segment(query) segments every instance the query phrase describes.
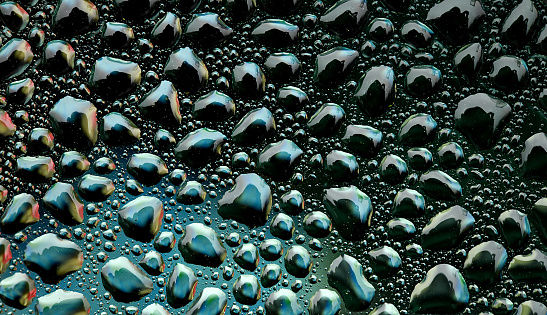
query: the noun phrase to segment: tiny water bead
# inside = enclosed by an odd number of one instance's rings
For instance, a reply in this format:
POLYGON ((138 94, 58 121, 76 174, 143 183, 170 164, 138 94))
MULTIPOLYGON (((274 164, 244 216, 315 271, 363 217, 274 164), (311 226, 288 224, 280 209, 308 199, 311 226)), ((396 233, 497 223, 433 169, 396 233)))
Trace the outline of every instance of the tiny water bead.
POLYGON ((545 54, 547 50, 546 3, 538 0, 491 1, 481 0, 345 0, 313 1, 291 0, 114 0, 27 0, 0 2, 0 313, 154 315, 181 314, 201 315, 350 314, 544 314, 547 273, 547 185, 547 163, 545 54))

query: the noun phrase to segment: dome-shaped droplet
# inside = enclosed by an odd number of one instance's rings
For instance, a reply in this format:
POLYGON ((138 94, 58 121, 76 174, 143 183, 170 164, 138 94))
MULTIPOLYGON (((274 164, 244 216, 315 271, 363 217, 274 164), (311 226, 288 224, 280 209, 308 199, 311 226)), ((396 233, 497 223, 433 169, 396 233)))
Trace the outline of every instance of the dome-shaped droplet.
POLYGON ((304 229, 310 236, 315 237, 322 238, 327 237, 330 233, 332 228, 332 224, 330 219, 327 215, 322 212, 317 211, 313 211, 306 215, 303 221, 304 225, 304 229))
POLYGON ((387 225, 388 229, 388 234, 392 237, 397 240, 407 240, 413 237, 416 231, 414 224, 410 221, 406 219, 402 218, 396 218, 389 221, 387 225))
POLYGON ((35 128, 30 131, 28 138, 28 151, 35 153, 41 153, 49 151, 53 148, 54 144, 54 137, 52 133, 49 129, 43 128, 35 128))
POLYGON ((434 34, 432 30, 428 26, 423 23, 419 21, 413 20, 409 20, 404 23, 401 27, 401 37, 407 42, 411 44, 417 48, 425 48, 429 46, 433 40, 434 34))
POLYGON ((8 101, 15 104, 21 104, 25 105, 31 100, 34 94, 35 88, 35 84, 33 80, 28 78, 15 81, 10 83, 6 91, 6 96, 8 101))
POLYGON ((164 272, 165 268, 165 264, 161 254, 155 251, 151 251, 146 253, 139 262, 139 265, 150 275, 157 276, 164 272))
POLYGON ((480 43, 472 43, 463 47, 455 54, 454 59, 454 67, 457 71, 465 76, 469 79, 477 77, 480 69, 482 65, 482 47, 480 43))
POLYGON ((454 169, 458 167, 463 163, 464 159, 464 152, 462 148, 458 143, 454 142, 448 142, 438 147, 437 154, 439 158, 439 164, 446 169, 454 169))
POLYGON ((70 274, 78 270, 82 267, 84 259, 82 249, 75 243, 71 241, 61 239, 55 234, 51 233, 47 233, 29 242, 24 252, 24 262, 27 267, 38 274, 46 284, 56 284, 70 274))
POLYGON ((392 248, 388 246, 383 246, 372 250, 367 253, 369 257, 371 262, 371 266, 375 274, 382 277, 387 277, 398 271, 402 264, 401 258, 397 252, 392 248))
POLYGON ((206 128, 202 128, 187 134, 176 146, 174 150, 175 156, 190 166, 203 166, 216 158, 221 152, 221 144, 228 139, 221 132, 206 128))
POLYGON ((419 178, 419 182, 421 190, 427 195, 435 199, 440 200, 457 200, 461 197, 462 193, 462 188, 459 182, 454 179, 444 172, 435 170, 436 171, 430 171, 421 175, 419 178))
POLYGON ((415 286, 410 299, 410 308, 413 312, 420 313, 456 313, 464 310, 469 301, 469 292, 465 280, 459 270, 448 264, 439 264, 429 270, 423 281, 415 286))
POLYGON ((193 105, 192 113, 194 118, 204 121, 222 121, 230 119, 236 113, 236 107, 232 98, 225 94, 217 91, 213 91, 196 100, 193 105))
POLYGON ((510 277, 516 281, 539 282, 547 281, 547 254, 540 250, 534 249, 532 252, 526 255, 516 255, 511 261, 507 270, 510 277))
POLYGON ((69 151, 64 153, 63 153, 59 162, 60 166, 59 171, 62 177, 68 178, 80 176, 88 170, 90 166, 90 164, 88 160, 85 156, 80 153, 76 151, 69 151))
POLYGON ((23 73, 31 63, 34 57, 30 44, 24 39, 13 38, 4 45, 0 50, 0 80, 5 80, 23 73))
POLYGON ((273 81, 282 83, 291 82, 297 79, 300 73, 301 66, 301 62, 294 54, 290 53, 273 53, 267 57, 264 63, 265 69, 268 79, 273 81))
POLYGON ((192 93, 201 89, 206 85, 209 75, 208 69, 203 61, 195 54, 193 50, 188 47, 184 47, 176 50, 170 54, 167 62, 164 68, 164 73, 178 88, 181 92, 188 93, 192 93))
POLYGON ((384 157, 381 162, 379 168, 380 177, 385 181, 392 184, 396 184, 401 182, 405 179, 408 174, 408 168, 406 162, 398 156, 393 154, 389 154, 384 157))
POLYGON ((295 112, 301 109, 309 103, 309 100, 307 94, 299 88, 291 86, 286 86, 278 90, 276 98, 278 103, 287 110, 291 112, 295 112))
POLYGON ((262 268, 260 278, 261 285, 265 288, 268 288, 273 286, 277 284, 280 280, 282 271, 280 266, 276 264, 267 264, 262 268))
POLYGON ((257 268, 259 260, 259 252, 256 246, 252 244, 244 244, 238 248, 234 254, 233 259, 240 267, 244 269, 249 271, 253 271, 257 268))
POLYGON ((463 271, 467 278, 483 285, 489 285, 501 280, 501 273, 508 257, 507 252, 502 245, 494 241, 487 241, 473 247, 469 251, 463 267, 463 271))
POLYGON ((138 106, 141 113, 151 118, 164 124, 169 123, 176 125, 180 124, 182 119, 180 111, 180 107, 177 90, 170 81, 163 81, 149 92, 139 104, 138 106))
POLYGON ((288 240, 292 238, 295 228, 295 223, 291 217, 283 213, 279 213, 273 217, 270 226, 270 231, 272 234, 274 236, 284 240, 288 240))
POLYGON ((276 239, 267 239, 260 244, 259 249, 260 256, 267 261, 274 261, 278 259, 282 256, 284 250, 282 245, 280 241, 276 239))
POLYGON ((185 262, 202 266, 216 267, 223 263, 226 258, 227 253, 216 232, 211 228, 200 223, 191 223, 185 228, 183 237, 179 241, 178 247, 185 262))
POLYGON ((260 22, 253 30, 251 34, 261 42, 266 45, 273 47, 279 47, 293 46, 297 42, 299 35, 299 28, 298 26, 279 19, 267 19, 260 22))
POLYGON ((382 115, 395 100, 395 74, 392 68, 385 66, 374 66, 367 70, 363 76, 359 80, 359 84, 354 94, 354 97, 361 110, 365 112, 367 115, 375 117, 382 115))
POLYGON ((209 47, 214 46, 223 42, 230 36, 233 34, 233 30, 221 20, 219 14, 208 12, 195 14, 193 16, 186 26, 184 33, 185 36, 193 42, 203 47, 209 47))
POLYGON ((113 99, 124 96, 134 91, 141 82, 141 67, 136 63, 112 57, 102 57, 98 59, 97 58, 90 76, 90 85, 102 96, 109 99, 113 99))
POLYGON ((272 204, 272 196, 270 188, 264 179, 253 173, 239 175, 235 180, 235 184, 233 188, 224 194, 224 196, 218 201, 219 207, 218 212, 224 219, 229 218, 252 227, 260 226, 267 222, 268 217, 272 204))
POLYGON ((404 145, 413 146, 418 146, 426 144, 434 140, 435 136, 436 136, 437 122, 433 119, 431 115, 427 114, 419 113, 420 114, 415 114, 406 119, 401 126, 398 135, 399 142, 404 145))
POLYGON ((52 20, 54 30, 66 36, 72 36, 82 34, 88 31, 97 24, 99 17, 98 10, 94 3, 88 0, 60 0, 55 7, 52 20))
POLYGON ((320 22, 324 24, 326 28, 340 36, 345 38, 353 36, 359 32, 364 24, 367 12, 368 12, 367 3, 365 0, 340 0, 333 5, 320 17, 320 22))
POLYGON ((128 25, 124 23, 114 22, 108 22, 104 24, 101 32, 101 36, 104 41, 111 47, 117 49, 124 48, 130 45, 133 40, 134 40, 135 36, 133 29, 128 25))
POLYGON ((100 131, 102 139, 105 143, 114 146, 122 146, 132 144, 138 141, 141 135, 141 130, 128 118, 121 114, 116 112, 113 112, 103 117, 100 131))
POLYGON ((231 135, 233 141, 240 144, 250 145, 259 143, 275 132, 276 126, 273 114, 266 108, 262 107, 257 109, 252 110, 245 115, 234 128, 231 135))
POLYGON ((384 303, 379 306, 373 309, 369 315, 400 315, 400 314, 397 308, 393 304, 389 303, 384 303))
POLYGON ((517 309, 515 315, 525 315, 529 314, 531 315, 547 313, 547 306, 544 304, 540 302, 532 300, 527 300, 529 301, 522 302, 517 309))
POLYGON ((70 71, 74 68, 75 52, 71 45, 65 41, 59 40, 54 40, 47 43, 44 48, 44 52, 42 58, 43 65, 46 70, 51 73, 56 74, 62 74, 70 71))
POLYGON ((410 69, 406 74, 404 84, 407 91, 412 95, 418 97, 427 97, 432 95, 440 89, 442 81, 441 71, 437 68, 433 66, 427 65, 421 66, 415 66, 410 69))
POLYGON ((253 305, 257 303, 260 298, 261 294, 261 290, 260 285, 257 278, 253 275, 240 275, 236 280, 233 285, 232 291, 236 300, 240 303, 248 305, 253 305))
POLYGON ((542 132, 533 135, 526 140, 524 144, 524 148, 521 154, 522 166, 523 173, 526 177, 533 178, 547 178, 547 135, 542 132))
POLYGON ((489 75, 494 86, 504 91, 513 91, 521 88, 528 76, 528 67, 526 63, 523 59, 513 56, 501 56, 493 62, 491 71, 489 75))
POLYGON ((417 170, 426 170, 430 168, 433 164, 433 156, 431 152, 425 148, 410 148, 407 152, 409 163, 411 167, 417 170))
POLYGON ((293 215, 298 214, 304 210, 304 198, 301 192, 297 190, 291 190, 281 196, 281 201, 280 206, 283 211, 288 214, 293 215))
POLYGON ((201 315, 205 314, 210 315, 222 315, 226 309, 227 301, 227 297, 225 293, 220 289, 212 287, 208 287, 203 289, 195 300, 189 308, 186 314, 191 315, 201 315))
POLYGON ((449 0, 445 0, 432 6, 427 14, 427 21, 432 23, 444 38, 451 42, 458 44, 463 44, 467 42, 469 38, 477 29, 482 19, 486 14, 481 1, 449 0))
POLYGON ((171 12, 167 12, 155 25, 151 33, 151 41, 159 46, 166 47, 171 47, 175 45, 179 40, 182 35, 182 31, 181 27, 180 18, 175 14, 171 12))
POLYGON ((53 108, 49 111, 49 117, 53 126, 53 130, 58 140, 65 145, 78 148, 88 148, 94 145, 97 140, 98 136, 97 109, 91 102, 84 100, 74 98, 70 96, 65 96, 54 104, 53 108))
POLYGON ((252 62, 244 62, 235 66, 232 73, 232 78, 234 91, 241 97, 247 99, 254 99, 258 98, 263 95, 265 90, 266 80, 264 73, 260 67, 256 63, 252 62))
POLYGON ((34 280, 33 280, 26 274, 18 272, 10 276, 5 278, 0 281, 0 299, 8 306, 19 309, 23 309, 31 304, 37 292, 34 280))
POLYGON ((51 293, 42 296, 37 299, 38 301, 35 308, 38 315, 57 315, 69 310, 74 314, 89 314, 91 310, 90 304, 84 294, 76 292, 59 289, 51 293))
POLYGON ((76 225, 82 223, 84 218, 84 205, 80 198, 76 194, 72 185, 67 183, 59 182, 51 187, 45 194, 42 199, 44 207, 57 219, 62 222, 69 225, 76 225))
POLYGON ((281 289, 278 291, 272 292, 268 297, 265 302, 265 307, 267 315, 301 315, 305 312, 298 303, 296 294, 292 291, 287 289, 281 289))
POLYGON ((11 246, 10 242, 6 239, 4 238, 0 238, 0 274, 3 274, 7 269, 13 256, 11 250, 11 246))
POLYGON ((353 68, 353 66, 359 55, 358 51, 345 47, 339 46, 321 53, 317 55, 315 65, 314 82, 320 86, 326 88, 333 88, 342 84, 353 68))
POLYGON ((8 112, 4 111, 5 110, 0 110, 0 140, 13 136, 17 128, 13 123, 10 116, 9 116, 8 112))
POLYGON ((105 177, 87 174, 88 175, 83 176, 78 185, 78 193, 84 200, 92 202, 94 201, 99 202, 104 201, 114 192, 115 188, 113 182, 109 178, 105 177))
POLYGON ((308 121, 307 126, 311 133, 317 136, 322 137, 331 136, 337 133, 346 119, 346 114, 344 110, 340 105, 333 103, 325 103, 318 109, 308 121))
POLYGON ((355 186, 349 186, 351 187, 333 188, 325 189, 323 201, 328 212, 334 223, 335 227, 343 238, 350 240, 360 240, 368 233, 367 231, 370 226, 373 209, 372 203, 369 197, 355 186))
POLYGON ((511 108, 507 103, 502 100, 483 93, 478 93, 467 97, 460 101, 454 114, 455 120, 455 126, 470 139, 473 144, 482 149, 490 148, 496 141, 506 120, 511 112, 511 108))
POLYGON ((394 26, 392 21, 386 18, 376 18, 370 22, 367 28, 367 33, 369 37, 373 40, 377 42, 385 42, 389 40, 393 35, 394 30, 394 26))
POLYGON ((193 271, 188 267, 178 262, 173 269, 169 277, 166 289, 168 302, 172 307, 177 308, 184 306, 193 300, 198 282, 198 280, 193 271))
MULTIPOLYGON (((513 248, 524 246, 527 242, 530 236, 531 232, 530 224, 527 215, 517 210, 508 210, 501 213, 498 218, 498 224, 499 224, 501 233, 505 240, 508 247, 513 248)), ((533 214, 540 220, 544 218, 542 215, 536 215, 543 212, 539 209, 547 209, 547 207, 543 208, 539 200, 532 209, 533 214)), ((537 221, 539 224, 535 224, 540 232, 539 234, 545 239, 547 239, 547 232, 541 227, 543 226, 542 221, 537 221)))
POLYGON ((0 19, 7 28, 16 33, 24 29, 27 25, 29 21, 29 14, 18 3, 11 1, 7 1, 0 4, 0 19))
POLYGON ((346 307, 349 311, 356 312, 363 311, 369 307, 375 295, 375 288, 364 278, 362 265, 354 258, 346 254, 343 254, 334 259, 329 268, 327 275, 329 284, 338 291, 342 298, 346 307))
POLYGON ((358 177, 359 173, 359 166, 357 160, 355 156, 349 153, 337 150, 333 150, 326 156, 325 163, 325 169, 332 179, 336 181, 344 181, 348 182, 358 177))
POLYGON ((310 315, 335 315, 340 313, 342 305, 342 301, 339 295, 335 291, 327 289, 320 289, 311 297, 309 305, 309 311, 310 315))
POLYGON ((16 173, 21 177, 31 182, 44 182, 52 178, 55 171, 55 165, 51 157, 41 156, 25 156, 17 159, 16 173))
POLYGON ((123 256, 109 261, 101 268, 101 277, 104 288, 113 296, 116 301, 127 303, 140 300, 143 297, 149 294, 153 289, 153 281, 141 270, 127 258, 123 256))
POLYGON ((162 219, 164 214, 162 202, 158 198, 147 196, 141 196, 123 206, 118 213, 118 221, 123 230, 125 235, 133 239, 144 242, 152 241, 161 228, 162 219))
POLYGON ((382 143, 383 135, 380 131, 374 128, 369 126, 355 125, 349 125, 346 129, 344 136, 342 137, 342 141, 347 147, 360 156, 367 158, 375 156, 379 151, 382 147, 382 143))
POLYGON ((284 263, 288 273, 294 276, 299 278, 303 278, 307 276, 311 270, 312 265, 312 261, 311 256, 307 250, 303 246, 297 245, 292 245, 287 251, 284 257, 284 263))
POLYGON ((33 196, 27 193, 22 193, 14 196, 10 203, 5 208, 0 219, 0 225, 4 234, 14 234, 39 221, 40 217, 39 208, 39 204, 33 196))
MULTIPOLYGON (((154 303, 149 305, 142 310, 142 315, 170 315, 170 314, 162 305, 157 303, 154 303)), ((126 312, 127 314, 127 309, 126 312)))
POLYGON ((204 202, 206 198, 207 194, 202 184, 196 181, 188 181, 179 189, 176 196, 177 202, 181 203, 185 205, 196 205, 204 202))
MULTIPOLYGON (((542 239, 544 243, 547 243, 547 230, 543 223, 547 216, 547 198, 540 198, 534 205, 531 211, 530 215, 534 226, 537 230, 540 238, 542 239)), ((527 233, 523 235, 525 239, 528 238, 526 234, 530 234, 530 229, 528 225, 527 233)), ((522 223, 527 224, 527 219, 526 222, 522 223)), ((527 228, 525 226, 521 228, 527 228)), ((526 219, 526 217, 523 218, 526 219)))
POLYGON ((396 195, 394 199, 393 204, 392 214, 397 217, 409 218, 416 217, 422 217, 425 213, 425 200, 423 196, 418 191, 411 189, 407 188, 399 191, 396 195))
POLYGON ((154 137, 154 146, 161 150, 164 150, 173 146, 176 142, 176 140, 172 133, 165 129, 158 129, 154 137))
POLYGON ((116 169, 116 165, 112 159, 106 157, 102 157, 98 159, 93 163, 93 170, 98 174, 105 175, 110 173, 116 169))
POLYGON ((138 153, 131 156, 127 164, 127 169, 128 173, 132 175, 139 183, 150 186, 159 183, 164 176, 168 173, 167 165, 165 163, 161 158, 156 155, 148 153, 138 153))
POLYGON ((153 245, 155 249, 159 252, 163 253, 167 253, 171 251, 174 247, 176 243, 176 239, 174 233, 169 231, 164 231, 159 234, 155 239, 153 245))
POLYGON ((517 5, 516 5, 506 18, 501 29, 501 33, 504 39, 517 47, 522 47, 528 43, 528 40, 532 32, 536 21, 539 15, 535 6, 531 0, 524 0, 517 5))
POLYGON ((280 180, 286 180, 292 175, 296 166, 299 162, 303 153, 303 151, 291 140, 284 139, 284 140, 274 143, 269 144, 259 153, 258 158, 257 169, 262 173, 273 179, 280 180))
POLYGON ((421 231, 422 247, 430 249, 448 249, 452 248, 461 242, 469 230, 474 226, 475 220, 471 213, 465 209, 459 206, 453 206, 446 210, 440 212, 431 219, 421 231))

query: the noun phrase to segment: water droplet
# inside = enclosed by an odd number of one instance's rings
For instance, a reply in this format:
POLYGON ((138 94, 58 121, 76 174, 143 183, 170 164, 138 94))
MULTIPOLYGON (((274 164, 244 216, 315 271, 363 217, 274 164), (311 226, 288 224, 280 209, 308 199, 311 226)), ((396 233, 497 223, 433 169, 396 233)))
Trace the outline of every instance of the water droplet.
POLYGON ((82 249, 75 243, 71 241, 61 239, 55 234, 51 233, 47 233, 29 242, 24 252, 24 262, 27 267, 38 274, 45 283, 52 284, 56 284, 70 274, 78 270, 82 267, 84 259, 82 249))
POLYGON ((127 302, 137 301, 148 294, 153 291, 153 282, 145 273, 125 257, 121 257, 110 260, 101 268, 101 276, 103 285, 108 292, 110 292, 116 301, 127 302))
POLYGON ((367 281, 363 275, 363 269, 361 264, 354 258, 346 254, 343 254, 334 259, 330 266, 327 274, 329 284, 338 291, 342 298, 347 309, 353 312, 363 311, 369 307, 374 297, 376 291, 374 287, 367 281))
POLYGON ((118 221, 123 230, 125 235, 133 239, 144 242, 147 242, 152 240, 160 230, 162 219, 164 215, 164 209, 161 201, 155 197, 141 196, 126 204, 122 208, 118 213, 118 221))
POLYGON ((459 270, 448 264, 439 264, 429 270, 423 281, 419 283, 415 286, 410 299, 410 307, 413 312, 420 313, 456 313, 461 311, 465 308, 469 301, 469 294, 466 283, 459 270))

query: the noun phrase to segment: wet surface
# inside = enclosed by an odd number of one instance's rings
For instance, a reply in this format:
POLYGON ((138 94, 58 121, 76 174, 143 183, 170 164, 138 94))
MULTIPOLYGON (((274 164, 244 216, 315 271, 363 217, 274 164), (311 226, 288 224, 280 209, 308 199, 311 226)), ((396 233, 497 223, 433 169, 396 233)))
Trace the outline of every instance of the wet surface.
POLYGON ((0 2, 0 313, 53 315, 278 314, 546 314, 547 269, 547 156, 546 3, 535 0, 484 1, 444 0, 192 0, 188 1, 126 0, 25 0, 0 2))

